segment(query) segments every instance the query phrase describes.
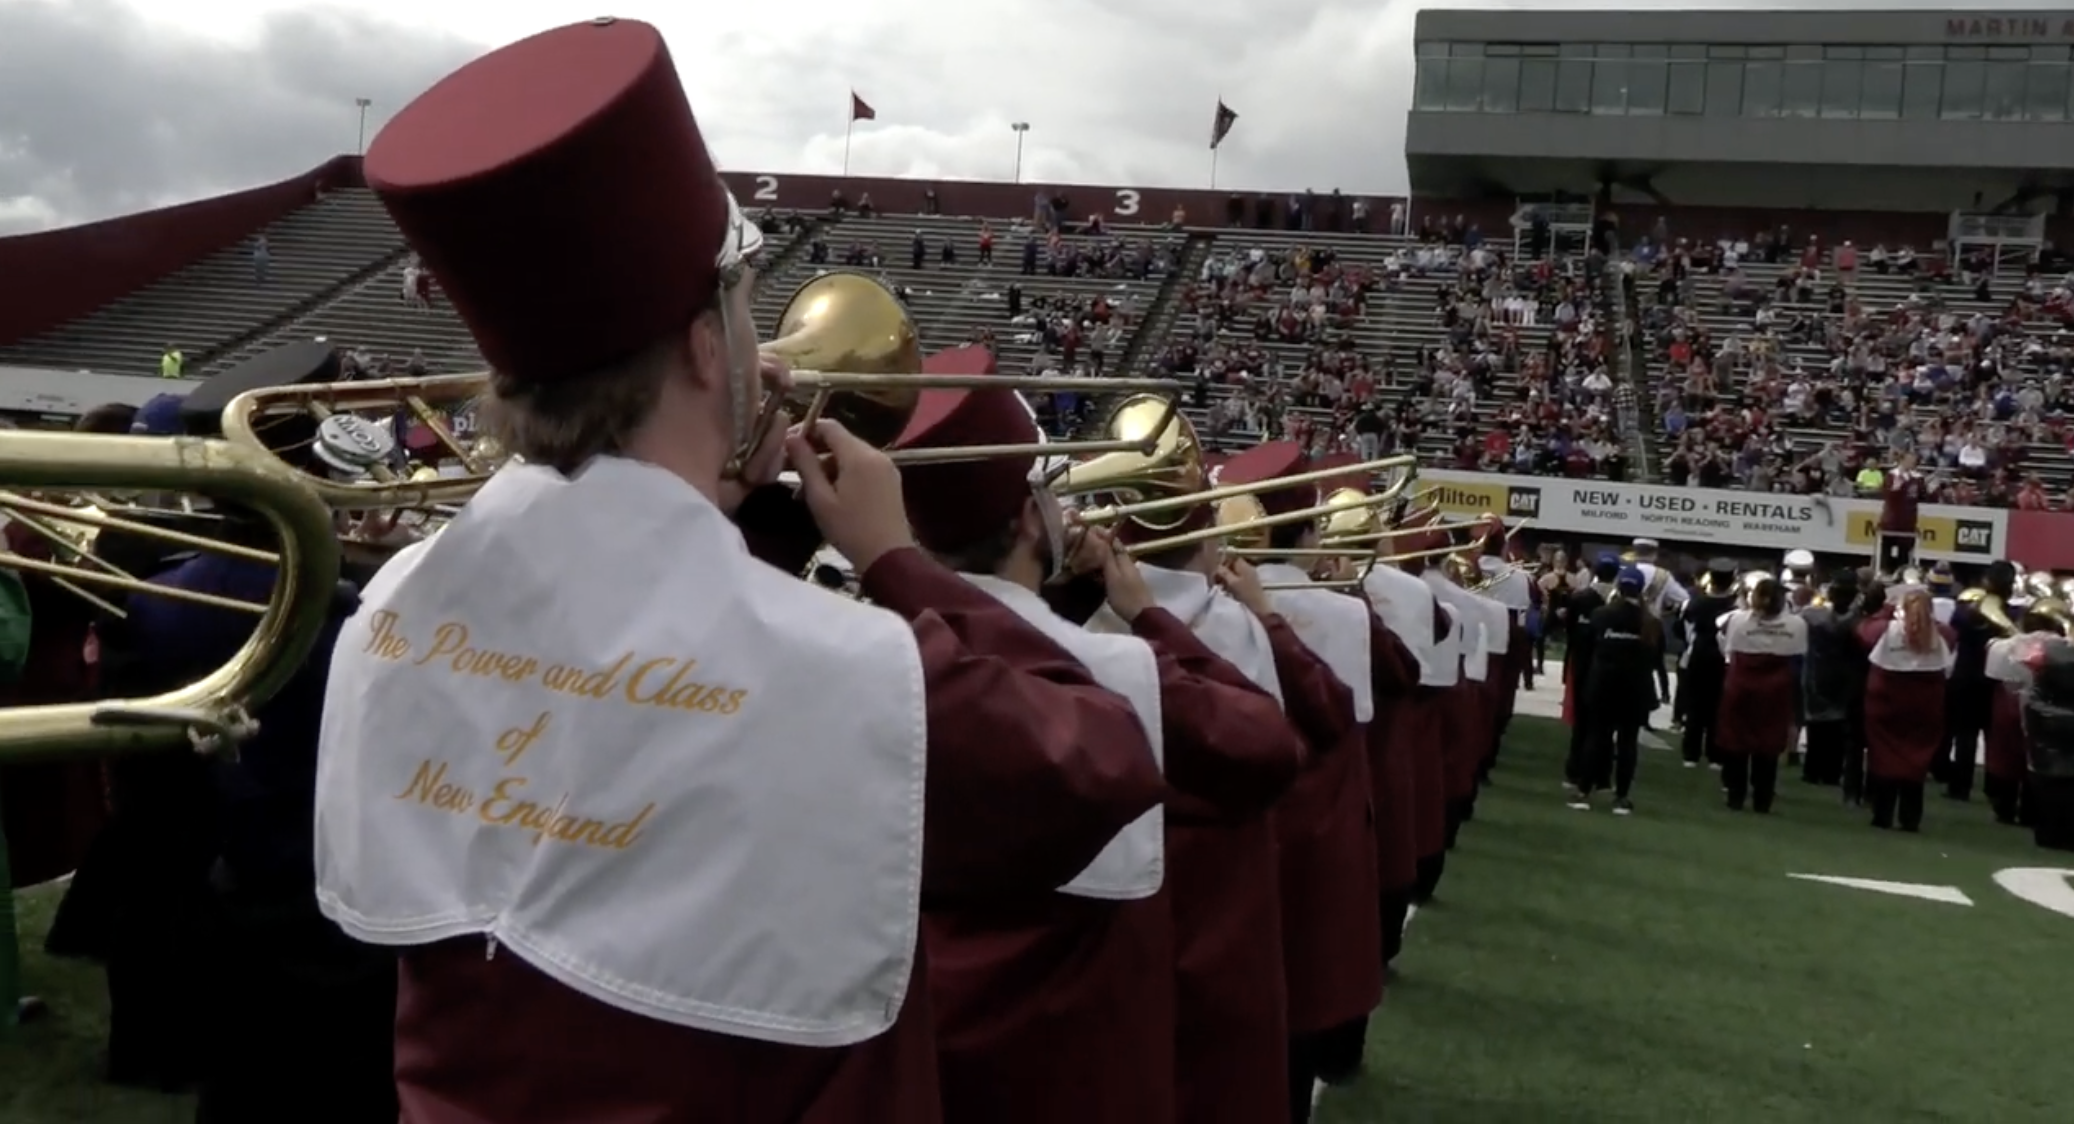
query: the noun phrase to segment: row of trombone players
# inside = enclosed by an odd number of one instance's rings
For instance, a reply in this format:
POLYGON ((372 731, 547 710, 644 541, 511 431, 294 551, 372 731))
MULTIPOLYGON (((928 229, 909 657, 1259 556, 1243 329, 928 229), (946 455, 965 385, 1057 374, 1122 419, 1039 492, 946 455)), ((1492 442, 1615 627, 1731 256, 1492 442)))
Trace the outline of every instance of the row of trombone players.
MULTIPOLYGON (((838 1109, 802 1120, 1307 1120, 1315 1083, 1352 1080, 1411 905, 1431 898, 1496 753, 1525 661, 1526 576, 1495 517, 1449 522, 1417 492, 1412 458, 1314 460, 1279 442, 1219 460, 1203 448, 1163 382, 931 374, 898 304, 868 279, 834 273, 801 290, 762 361, 769 394, 740 468, 789 443, 792 472, 749 490, 732 515, 750 551, 787 574, 809 573, 815 554, 863 561, 856 593, 922 637, 930 749, 913 987, 872 1037, 836 1048, 752 1027, 697 1025, 572 983, 517 940, 490 955, 368 931, 349 886, 322 886, 328 801, 359 817, 393 809, 406 777, 375 795, 325 790, 323 759, 343 759, 360 713, 393 716, 379 683, 339 668, 378 614, 363 603, 502 512, 492 482, 537 468, 440 423, 485 390, 482 376, 342 383, 329 347, 296 345, 257 357, 182 401, 153 401, 123 437, 6 441, 8 556, 36 592, 38 637, 70 681, 0 716, 0 760, 108 763, 108 801, 49 943, 108 968, 112 1081, 200 1092, 205 1120, 309 1118, 308 1089, 330 1089, 323 1120, 413 1120, 537 1118, 510 1106, 542 1082, 596 1088, 599 1069, 698 1118, 758 1119, 744 1099, 783 1095, 838 1109), (1046 443, 1022 392, 1102 394, 1116 403, 1098 440, 1046 443), (442 464, 414 464, 395 449, 399 418, 436 428, 442 464), (793 1083, 714 1081, 689 1092, 682 1073, 772 1067, 793 1083), (612 1057, 542 1045, 541 1018, 584 1041, 614 1044, 612 1057), (525 1082, 484 1077, 466 1059, 518 1056, 534 1074, 525 1082), (1078 760, 1100 766, 1079 784, 1048 788, 1030 776, 1078 760), (973 793, 1018 747, 1029 756, 1007 791, 973 793), (996 861, 1019 837, 1051 858, 1022 874, 996 861), (930 629, 961 653, 937 679, 930 629), (510 996, 491 1018, 467 995, 510 996), (900 526, 858 517, 893 503, 900 526), (907 1062, 919 1043, 933 1078, 907 1062)), ((608 874, 593 906, 654 918, 637 883, 616 892, 608 874)), ((475 582, 518 580, 484 567, 475 582)), ((610 1118, 578 1105, 566 1119, 610 1118)))

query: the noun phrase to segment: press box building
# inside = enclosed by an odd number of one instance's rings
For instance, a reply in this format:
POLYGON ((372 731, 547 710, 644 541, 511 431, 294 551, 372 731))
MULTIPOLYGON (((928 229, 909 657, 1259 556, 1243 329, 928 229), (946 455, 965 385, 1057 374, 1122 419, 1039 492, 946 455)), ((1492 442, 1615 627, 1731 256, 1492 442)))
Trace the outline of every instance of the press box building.
POLYGON ((2067 211, 2074 187, 2074 12, 1800 11, 1423 11, 1416 22, 1416 83, 1405 145, 1413 192, 1419 198, 1592 196, 1669 206, 1950 213, 1962 238, 2042 238, 2047 215, 2067 211))

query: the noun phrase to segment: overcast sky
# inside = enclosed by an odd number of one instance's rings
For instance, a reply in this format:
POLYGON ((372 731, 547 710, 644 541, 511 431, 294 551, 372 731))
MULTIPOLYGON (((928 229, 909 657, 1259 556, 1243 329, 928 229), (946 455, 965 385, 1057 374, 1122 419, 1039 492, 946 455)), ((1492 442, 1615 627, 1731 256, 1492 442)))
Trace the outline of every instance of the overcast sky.
MULTIPOLYGON (((1030 121, 1023 172, 1035 181, 1206 185, 1208 128, 1220 95, 1241 117, 1221 156, 1218 182, 1236 187, 1398 192, 1406 186, 1401 151, 1411 84, 1411 31, 1418 7, 1691 8, 1672 0, 1419 3, 1408 0, 1022 0, 588 0, 355 0, 350 8, 289 0, 0 0, 0 234, 87 220, 285 178, 357 145, 357 97, 373 99, 368 135, 417 91, 481 50, 607 9, 623 17, 650 19, 665 31, 704 129, 724 167, 748 171, 839 173, 851 87, 880 114, 854 131, 852 174, 1008 178, 1016 156, 1010 121, 1030 121)), ((1925 8, 1976 7, 1996 13, 2057 5, 2019 2, 1981 5, 1835 0, 1820 7, 1925 8)), ((1707 7, 1791 7, 1796 0, 1711 0, 1707 7)))

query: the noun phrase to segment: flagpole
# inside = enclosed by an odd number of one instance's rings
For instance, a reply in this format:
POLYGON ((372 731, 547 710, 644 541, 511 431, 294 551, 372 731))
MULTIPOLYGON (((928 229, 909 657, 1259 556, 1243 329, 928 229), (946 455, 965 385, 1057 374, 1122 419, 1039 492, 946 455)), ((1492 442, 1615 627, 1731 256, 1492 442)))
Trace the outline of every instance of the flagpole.
POLYGON ((847 180, 849 174, 851 145, 851 140, 854 132, 855 116, 854 105, 850 121, 846 128, 845 147, 842 177, 847 180))
POLYGON ((1211 150, 1209 189, 1215 192, 1217 185, 1218 155, 1221 146, 1213 146, 1211 150))

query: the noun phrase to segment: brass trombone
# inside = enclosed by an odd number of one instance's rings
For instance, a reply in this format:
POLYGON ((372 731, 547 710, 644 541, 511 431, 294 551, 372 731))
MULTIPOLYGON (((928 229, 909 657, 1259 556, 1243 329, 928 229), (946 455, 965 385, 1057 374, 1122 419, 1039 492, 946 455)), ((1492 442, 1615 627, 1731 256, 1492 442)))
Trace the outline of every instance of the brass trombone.
MULTIPOLYGON (((253 550, 10 492, 6 504, 30 520, 58 522, 149 536, 184 546, 277 563, 275 586, 266 605, 249 607, 260 617, 250 639, 228 663, 181 689, 148 698, 0 708, 0 764, 35 757, 105 754, 234 740, 249 731, 248 708, 271 697, 296 672, 320 632, 336 595, 341 559, 330 510, 303 477, 274 456, 219 440, 10 431, 0 434, 0 483, 53 496, 98 491, 199 492, 257 514, 268 524, 280 545, 278 553, 253 550)), ((44 561, 0 553, 0 564, 80 586, 171 597, 221 608, 246 607, 244 603, 161 587, 79 561, 44 561)))
MULTIPOLYGON (((794 365, 792 393, 765 399, 751 447, 765 438, 787 406, 806 421, 832 417, 878 448, 890 446, 911 421, 922 390, 974 388, 1106 396, 1130 394, 1157 400, 1166 417, 1176 416, 1178 387, 1170 380, 1055 376, 941 375, 925 373, 917 330, 908 312, 886 286, 860 273, 830 272, 804 282, 781 313, 778 338, 760 346, 761 352, 794 365)), ((361 471, 331 475, 305 474, 311 487, 332 507, 345 510, 432 509, 464 504, 507 458, 491 441, 458 436, 447 419, 481 399, 488 389, 488 373, 288 386, 249 391, 230 402, 221 422, 227 440, 259 452, 268 448, 259 431, 288 416, 307 415, 321 422, 346 414, 383 426, 404 415, 431 431, 444 458, 458 463, 461 472, 428 476, 376 458, 361 471)), ((1066 456, 1124 451, 1149 452, 1161 427, 1148 427, 1146 438, 900 450, 889 454, 902 465, 959 462, 1011 456, 1066 456)))

